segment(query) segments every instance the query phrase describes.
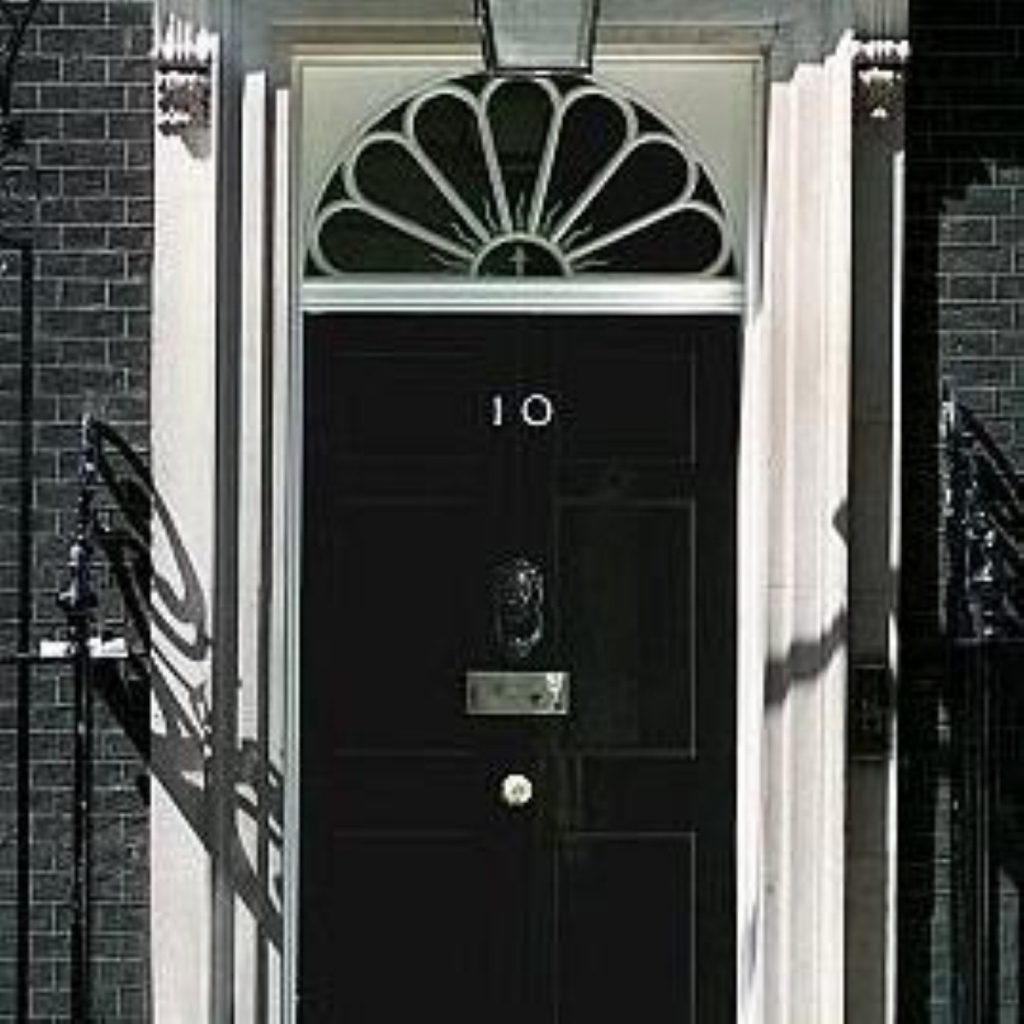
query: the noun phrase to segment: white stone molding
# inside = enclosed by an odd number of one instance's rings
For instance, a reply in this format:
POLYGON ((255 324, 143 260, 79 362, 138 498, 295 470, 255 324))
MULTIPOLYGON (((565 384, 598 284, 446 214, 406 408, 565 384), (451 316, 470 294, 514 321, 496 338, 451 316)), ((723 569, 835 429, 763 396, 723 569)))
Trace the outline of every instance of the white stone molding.
POLYGON ((765 850, 763 967, 765 1024, 842 1024, 844 1012, 844 848, 846 752, 845 747, 848 550, 843 532, 848 482, 852 184, 851 179, 851 101, 853 38, 848 32, 822 61, 805 61, 769 86, 765 250, 765 298, 759 339, 768 350, 764 380, 750 384, 767 390, 766 429, 762 437, 746 437, 767 464, 767 624, 769 653, 765 685, 764 836, 765 850))
POLYGON ((159 518, 154 514, 152 643, 151 770, 152 775, 150 893, 151 904, 152 1012, 154 1021, 206 1021, 210 1001, 212 943, 209 832, 212 798, 208 775, 212 730, 213 581, 215 553, 213 503, 215 493, 217 176, 216 158, 194 156, 177 138, 157 133, 154 154, 155 231, 151 363, 152 471, 159 518))
POLYGON ((275 257, 271 271, 271 413, 270 418, 271 448, 270 567, 267 650, 269 686, 267 718, 271 739, 271 755, 285 777, 282 845, 272 856, 270 871, 283 880, 281 899, 283 917, 281 946, 269 957, 267 985, 267 1020, 284 1024, 293 1019, 297 986, 297 915, 292 911, 298 904, 299 809, 293 786, 289 789, 289 756, 294 764, 299 754, 298 689, 286 681, 299 678, 299 644, 292 641, 297 635, 301 572, 287 552, 300 550, 301 463, 298 436, 301 420, 301 353, 295 341, 299 333, 298 285, 300 240, 293 212, 292 90, 279 88, 274 95, 274 127, 272 145, 273 188, 270 239, 275 257))
POLYGON ((451 281, 439 277, 383 280, 305 279, 301 289, 301 306, 306 313, 378 311, 391 307, 407 312, 441 313, 450 312, 526 312, 541 309, 551 313, 633 313, 638 315, 740 313, 744 307, 744 287, 733 279, 679 279, 661 275, 645 278, 623 275, 618 279, 502 279, 460 281, 458 288, 453 288, 451 281))
POLYGON ((267 512, 269 485, 267 444, 268 285, 265 252, 268 227, 267 110, 269 99, 265 73, 253 72, 244 77, 242 103, 241 319, 240 324, 237 542, 238 546, 238 665, 236 762, 231 830, 234 846, 234 885, 241 895, 235 906, 233 1007, 236 1022, 257 1022, 266 995, 260 989, 271 982, 259 968, 259 962, 271 959, 274 940, 280 941, 281 906, 266 874, 274 844, 269 837, 281 828, 266 807, 281 768, 270 755, 272 747, 267 728, 268 679, 264 645, 267 592, 265 576, 267 512))

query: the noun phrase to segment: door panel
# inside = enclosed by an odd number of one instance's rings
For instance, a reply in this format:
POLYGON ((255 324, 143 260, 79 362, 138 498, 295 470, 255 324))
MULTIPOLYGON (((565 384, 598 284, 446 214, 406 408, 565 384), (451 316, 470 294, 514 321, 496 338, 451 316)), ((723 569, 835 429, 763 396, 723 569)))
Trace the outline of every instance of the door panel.
POLYGON ((734 966, 736 322, 734 318, 398 316, 310 317, 306 326, 301 719, 300 1018, 307 1023, 399 1024, 411 1011, 454 1022, 723 1022, 733 1017, 734 966), (570 676, 569 712, 563 716, 466 714, 467 670, 513 673, 563 671, 570 676), (533 799, 514 807, 502 795, 510 774, 528 778, 533 799), (526 604, 509 603, 510 582, 539 581, 526 604))
POLYGON ((668 1021, 695 1020, 695 857, 693 836, 683 835, 670 838, 573 838, 562 846, 560 900, 561 940, 561 1020, 566 1024, 587 1024, 591 1021, 653 1019, 668 1021), (644 1010, 656 1008, 656 1016, 646 1017, 644 1010))
POLYGON ((332 967, 302 992, 302 1019, 332 1021, 403 1021, 412 995, 423 1006, 445 1007, 445 1018, 468 1023, 485 1017, 486 964, 488 951, 479 938, 488 934, 479 861, 483 854, 467 836, 416 830, 401 841, 395 836, 336 833, 331 840, 332 856, 317 873, 307 858, 304 869, 315 873, 303 882, 319 893, 315 912, 305 914, 302 940, 332 967), (339 943, 339 925, 344 922, 345 941, 339 943))

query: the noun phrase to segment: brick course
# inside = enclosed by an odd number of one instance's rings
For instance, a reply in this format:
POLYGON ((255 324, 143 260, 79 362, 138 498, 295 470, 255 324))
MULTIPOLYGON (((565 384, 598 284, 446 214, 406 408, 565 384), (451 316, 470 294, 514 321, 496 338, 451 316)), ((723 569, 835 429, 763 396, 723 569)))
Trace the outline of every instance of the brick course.
MULTIPOLYGON (((28 35, 13 105, 25 117, 27 138, 38 172, 38 201, 0 200, 0 231, 32 238, 37 248, 36 507, 34 611, 38 635, 51 635, 62 626, 54 595, 64 580, 76 490, 78 420, 86 404, 125 433, 144 455, 148 441, 149 288, 152 240, 151 0, 45 0, 28 35)), ((101 703, 96 708, 93 837, 94 1017, 109 1024, 148 1021, 148 819, 139 779, 145 765, 101 703)), ((72 689, 66 673, 49 669, 34 673, 32 717, 32 791, 31 1020, 40 1024, 69 1020, 69 925, 72 689)), ((0 650, 14 650, 18 443, 18 348, 17 265, 11 262, 0 275, 0 650)), ((15 1006, 14 674, 4 668, 0 672, 0 1021, 12 1020, 15 1006)), ((109 598, 103 613, 116 630, 119 608, 109 598)))

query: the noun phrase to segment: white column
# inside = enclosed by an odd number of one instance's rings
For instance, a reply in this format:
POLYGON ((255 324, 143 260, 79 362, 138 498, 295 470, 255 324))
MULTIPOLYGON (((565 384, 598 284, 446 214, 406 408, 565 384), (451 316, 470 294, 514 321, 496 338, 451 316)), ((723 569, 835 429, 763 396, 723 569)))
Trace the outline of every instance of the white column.
POLYGON ((298 610, 299 567, 294 557, 289 561, 288 552, 299 552, 298 536, 290 536, 289 529, 298 532, 301 479, 300 447, 295 440, 302 419, 298 391, 301 380, 301 350, 298 344, 295 269, 292 254, 300 251, 292 213, 292 175, 291 90, 278 88, 274 96, 272 271, 272 381, 271 396, 272 474, 270 596, 268 642, 269 680, 267 720, 271 736, 270 757, 284 781, 281 846, 271 849, 270 875, 283 880, 279 904, 283 917, 280 946, 271 953, 268 969, 268 1021, 288 1022, 294 1020, 294 995, 297 990, 296 972, 299 820, 295 778, 299 751, 297 688, 288 681, 298 679, 298 610))
POLYGON ((155 135, 155 234, 151 384, 153 508, 152 718, 151 893, 154 1020, 161 1022, 201 1022, 207 1019, 210 981, 210 796, 208 784, 211 689, 211 599, 214 557, 216 293, 216 140, 213 128, 201 124, 183 134, 155 135))
POLYGON ((268 415, 270 371, 268 253, 268 90, 264 72, 246 74, 242 103, 241 212, 241 300, 239 385, 238 614, 238 650, 237 735, 233 782, 234 816, 231 876, 235 902, 234 949, 234 1024, 261 1024, 266 1018, 267 989, 274 951, 281 943, 282 914, 271 879, 273 845, 279 845, 281 824, 274 794, 280 796, 279 766, 272 757, 268 713, 269 696, 265 638, 268 621, 268 521, 269 484, 268 415))
POLYGON ((844 1008, 844 847, 847 564, 846 523, 849 420, 851 171, 851 38, 845 35, 823 60, 801 63, 773 80, 769 89, 765 258, 766 282, 762 342, 770 347, 770 425, 764 451, 770 480, 768 509, 768 645, 765 722, 765 1021, 769 1024, 842 1024, 844 1008))

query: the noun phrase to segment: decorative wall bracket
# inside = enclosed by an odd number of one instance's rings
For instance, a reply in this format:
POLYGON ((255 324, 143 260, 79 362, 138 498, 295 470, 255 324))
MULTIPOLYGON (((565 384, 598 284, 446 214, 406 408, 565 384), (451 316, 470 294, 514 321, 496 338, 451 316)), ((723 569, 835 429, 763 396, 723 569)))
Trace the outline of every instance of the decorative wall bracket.
POLYGON ((213 43, 210 34, 203 28, 198 29, 191 23, 172 15, 168 19, 155 55, 156 65, 156 90, 159 131, 166 136, 180 136, 194 129, 204 129, 209 126, 211 113, 213 53, 213 43))
POLYGON ((886 122, 897 118, 903 111, 903 88, 904 70, 910 55, 910 46, 906 40, 874 39, 858 43, 856 59, 855 103, 857 111, 874 122, 886 122))

